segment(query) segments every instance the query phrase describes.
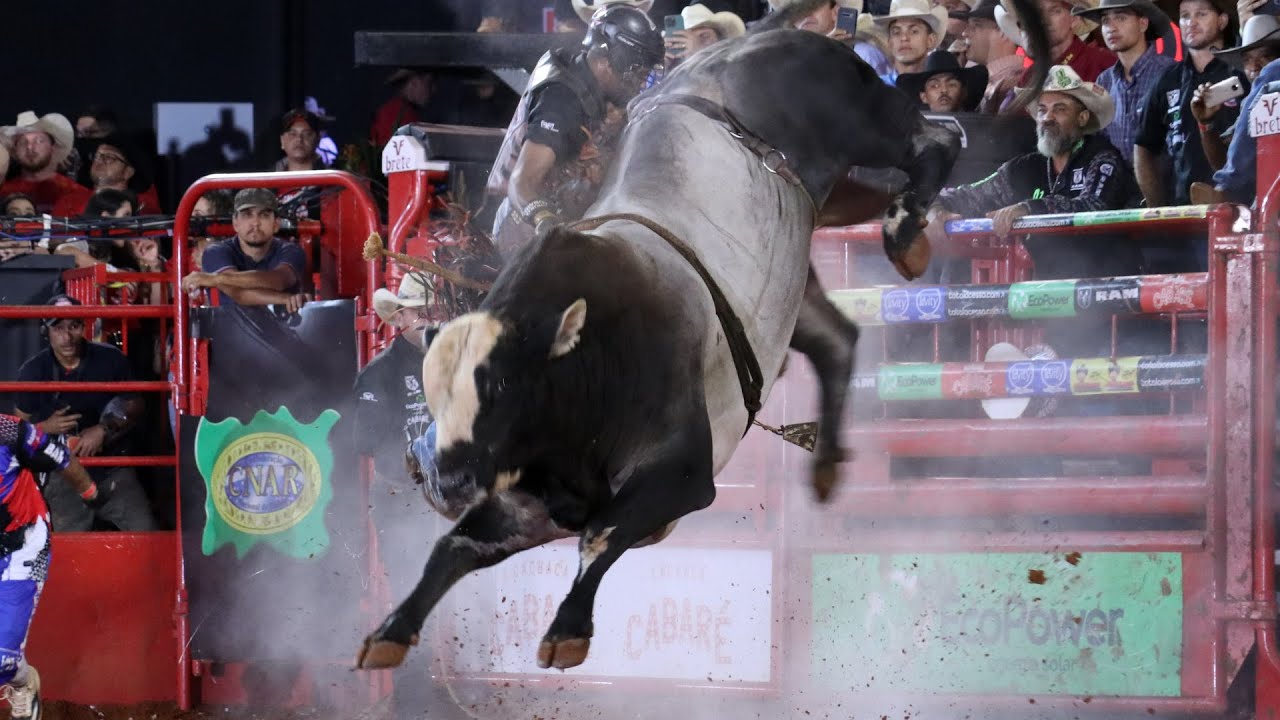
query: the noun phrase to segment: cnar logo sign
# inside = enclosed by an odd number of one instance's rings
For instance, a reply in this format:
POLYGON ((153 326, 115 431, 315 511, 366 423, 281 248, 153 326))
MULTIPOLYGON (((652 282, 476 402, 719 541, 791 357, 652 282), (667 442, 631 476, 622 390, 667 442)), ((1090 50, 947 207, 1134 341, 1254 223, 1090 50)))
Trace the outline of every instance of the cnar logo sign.
POLYGON ((210 556, 225 544, 232 544, 240 558, 259 542, 265 542, 281 552, 301 559, 326 551, 330 540, 324 522, 325 509, 333 496, 330 478, 334 459, 327 438, 340 416, 336 411, 326 410, 310 424, 301 423, 283 406, 272 415, 260 410, 247 426, 234 418, 215 423, 201 419, 195 442, 196 461, 206 486, 206 522, 202 539, 202 553, 210 556))

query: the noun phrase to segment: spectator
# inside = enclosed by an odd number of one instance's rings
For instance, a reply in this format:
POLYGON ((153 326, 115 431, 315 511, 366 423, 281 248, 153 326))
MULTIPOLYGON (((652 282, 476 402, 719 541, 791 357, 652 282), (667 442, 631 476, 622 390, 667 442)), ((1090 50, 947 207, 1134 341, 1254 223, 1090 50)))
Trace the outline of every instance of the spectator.
MULTIPOLYGON (((109 189, 136 193, 137 204, 133 209, 132 215, 151 214, 161 214, 161 210, 156 189, 148 172, 146 158, 139 148, 121 133, 103 138, 91 147, 89 177, 94 191, 109 189)), ((55 210, 54 215, 72 215, 81 210, 64 202, 55 210)))
MULTIPOLYGON (((1257 143, 1249 129, 1249 115, 1269 84, 1280 81, 1280 60, 1272 59, 1255 77, 1251 77, 1252 88, 1241 108, 1233 130, 1223 166, 1214 174, 1213 183, 1193 183, 1191 190, 1191 202, 1198 204, 1204 204, 1230 201, 1245 204, 1254 203, 1257 189, 1257 143)), ((1271 17, 1257 14, 1246 22, 1246 42, 1242 43, 1242 47, 1247 46, 1249 26, 1260 18, 1271 17)))
MULTIPOLYGON (((1076 8, 1092 8, 1091 0, 1040 0, 1041 13, 1045 22, 1053 65, 1069 65, 1081 79, 1087 82, 1095 82, 1102 72, 1115 64, 1117 57, 1110 51, 1084 42, 1075 32, 1076 17, 1071 12, 1076 8)), ((1022 37, 1020 20, 1013 14, 1007 13, 1002 5, 995 10, 997 22, 1008 37, 1029 52, 1022 37)), ((1031 68, 1027 67, 1020 78, 1018 85, 1024 85, 1030 77, 1031 68)))
POLYGON ((321 130, 320 120, 315 114, 303 108, 296 108, 289 111, 282 117, 281 126, 280 145, 284 155, 274 166, 274 171, 305 171, 326 169, 324 164, 317 153, 321 130))
MULTIPOLYGON (((36 215, 34 206, 29 197, 20 193, 16 193, 0 199, 0 216, 13 217, 32 217, 36 215)), ((33 243, 22 240, 0 240, 0 264, 14 258, 34 253, 33 243)), ((6 158, 2 147, 0 147, 0 167, 5 164, 6 158)), ((1 177, 4 169, 0 169, 1 177)))
POLYGON ((933 0, 933 5, 942 8, 947 11, 947 20, 945 26, 945 34, 939 45, 940 48, 950 51, 950 47, 957 42, 963 43, 963 38, 967 25, 969 14, 976 6, 976 0, 972 3, 968 0, 933 0))
POLYGON ((968 42, 967 56, 970 61, 985 66, 988 72, 988 81, 980 106, 982 112, 993 113, 997 112, 1003 99, 1013 90, 1023 71, 1023 58, 1017 54, 1018 46, 1001 31, 995 20, 995 12, 1000 0, 981 0, 970 13, 964 35, 968 42))
POLYGON ((57 168, 69 155, 73 149, 74 133, 69 121, 62 115, 53 112, 38 118, 32 110, 20 113, 14 126, 0 127, 0 141, 12 149, 12 160, 17 167, 17 175, 0 184, 0 196, 22 192, 34 201, 38 213, 51 212, 56 204, 62 199, 72 207, 82 207, 92 193, 65 175, 59 174, 57 168))
MULTIPOLYGON (((49 243, 52 254, 71 255, 79 268, 90 267, 99 263, 107 264, 108 269, 114 271, 122 268, 135 269, 126 248, 126 241, 122 239, 91 242, 81 239, 49 243)), ((133 216, 137 198, 128 190, 105 189, 91 196, 80 214, 86 218, 120 218, 133 216)))
POLYGON ((1075 15, 1095 19, 1101 23, 1103 39, 1108 49, 1115 53, 1119 60, 1099 76, 1098 83, 1109 91, 1116 105, 1116 120, 1105 131, 1112 143, 1120 152, 1129 166, 1133 166, 1133 148, 1143 118, 1142 114, 1153 88, 1168 69, 1177 64, 1173 59, 1156 53, 1154 41, 1171 26, 1171 20, 1149 0, 1104 0, 1097 8, 1075 11, 1075 15))
MULTIPOLYGON (((15 414, 51 435, 65 436, 72 452, 79 457, 132 455, 136 444, 131 432, 142 418, 143 400, 135 395, 104 392, 22 392, 15 396, 15 414)), ((114 346, 85 341, 85 320, 74 318, 44 320, 42 330, 50 346, 27 360, 20 368, 17 379, 26 382, 116 382, 133 380, 126 357, 114 346)), ((133 467, 94 467, 88 472, 98 485, 112 488, 111 497, 100 509, 87 508, 56 471, 44 488, 55 532, 80 532, 92 530, 95 518, 109 522, 121 531, 147 531, 157 527, 133 467)), ((76 306, 81 304, 67 295, 57 295, 48 302, 53 306, 76 306)))
MULTIPOLYGON (((831 0, 828 4, 796 23, 796 28, 812 31, 852 45, 855 52, 874 68, 879 75, 886 75, 893 72, 893 65, 888 58, 887 47, 874 20, 868 15, 862 12, 863 8, 862 0, 831 0), (856 32, 851 37, 846 30, 838 27, 838 16, 840 8, 849 8, 859 11, 856 32)), ((769 0, 770 7, 775 11, 787 6, 797 0, 769 0)))
MULTIPOLYGON (((198 199, 192 209, 192 218, 231 218, 233 214, 233 195, 230 190, 213 190, 207 192, 198 199)), ((205 236, 197 239, 192 248, 191 262, 193 267, 201 267, 203 255, 208 246, 216 241, 211 237, 205 236)))
MULTIPOLYGON (((1006 237, 1016 219, 1033 214, 1098 211, 1125 208, 1133 196, 1133 179, 1117 150, 1101 132, 1114 118, 1114 104, 1106 91, 1096 84, 1084 81, 1068 66, 1052 67, 1037 106, 1037 152, 1019 156, 1003 164, 992 176, 969 185, 943 189, 930 212, 927 232, 931 240, 942 242, 946 220, 987 215, 992 219, 995 234, 1006 237)), ((1136 271, 1136 253, 1124 259, 1109 241, 1100 261, 1080 268, 1080 273, 1097 269, 1136 271)), ((1051 263, 1045 254, 1033 252, 1039 269, 1052 268, 1058 275, 1069 270, 1070 262, 1051 263)))
POLYGON ((112 111, 101 106, 93 105, 77 116, 75 127, 75 132, 77 137, 92 139, 101 139, 116 133, 120 127, 117 115, 112 111))
MULTIPOLYGON (((1217 56, 1235 65, 1241 66, 1249 83, 1255 83, 1263 68, 1275 59, 1280 58, 1280 24, 1273 15, 1254 15, 1244 24, 1241 46, 1213 52, 1217 56)), ((1193 94, 1191 109, 1196 121, 1208 163, 1214 171, 1220 170, 1226 162, 1227 146, 1234 128, 1228 128, 1220 135, 1212 131, 1212 119, 1224 105, 1208 107, 1203 96, 1211 85, 1203 83, 1193 94)), ((1248 112, 1239 113, 1247 118, 1248 112)))
POLYGON ((901 74, 898 79, 898 87, 911 96, 918 96, 922 104, 931 112, 942 113, 969 112, 976 108, 987 85, 988 75, 986 68, 979 66, 963 68, 953 54, 945 51, 935 51, 929 55, 923 72, 901 74))
POLYGON ((99 507, 108 499, 109 491, 95 485, 86 470, 64 445, 20 418, 0 413, 0 567, 5 568, 0 578, 0 616, 6 620, 0 628, 0 647, 5 648, 4 664, 0 664, 0 695, 8 701, 10 720, 38 720, 41 716, 41 683, 38 671, 26 661, 24 655, 28 632, 46 577, 50 552, 49 529, 49 510, 41 495, 38 474, 57 473, 70 485, 70 491, 90 506, 99 507))
POLYGON ((1189 189, 1192 183, 1209 181, 1213 174, 1201 138, 1206 132, 1221 136, 1235 121, 1239 113, 1239 102, 1231 101, 1217 112, 1202 131, 1187 127, 1195 119, 1191 105, 1195 90, 1206 83, 1212 84, 1236 75, 1247 90, 1248 82, 1243 73, 1233 69, 1224 61, 1215 57, 1213 51, 1222 46, 1230 20, 1228 10, 1207 0, 1180 0, 1179 22, 1187 54, 1181 63, 1168 69, 1153 89, 1143 112, 1142 125, 1135 141, 1134 162, 1137 179, 1149 208, 1167 204, 1182 205, 1190 201, 1189 189), (1159 166, 1160 157, 1167 157, 1172 165, 1172 187, 1159 166))
POLYGON ((5 196, 2 202, 2 210, 0 210, 0 215, 11 217, 36 217, 36 213, 35 206, 30 197, 21 193, 16 193, 5 196))
POLYGON ((680 13, 684 22, 684 29, 664 36, 665 50, 664 66, 668 73, 685 59, 702 49, 725 39, 739 37, 745 34, 745 24, 738 16, 730 12, 712 13, 705 5, 698 3, 684 8, 680 13))
POLYGON ((941 41, 944 25, 948 19, 946 9, 939 7, 930 8, 927 0, 893 0, 888 15, 874 18, 874 22, 886 31, 894 67, 892 72, 881 77, 887 84, 895 85, 900 74, 920 72, 924 69, 927 56, 941 41))
POLYGON ((396 90, 396 96, 388 100, 376 111, 370 134, 371 141, 379 151, 386 146, 394 132, 403 125, 422 121, 432 93, 433 77, 430 72, 422 69, 402 68, 393 72, 386 80, 386 84, 396 90))
POLYGON ((282 305, 290 312, 297 312, 308 299, 301 291, 306 274, 306 259, 301 247, 274 237, 279 227, 276 196, 268 190, 248 187, 235 195, 232 221, 237 237, 211 244, 202 255, 201 270, 190 273, 182 281, 183 290, 193 294, 204 288, 217 289, 221 303, 233 302, 242 305, 282 305))

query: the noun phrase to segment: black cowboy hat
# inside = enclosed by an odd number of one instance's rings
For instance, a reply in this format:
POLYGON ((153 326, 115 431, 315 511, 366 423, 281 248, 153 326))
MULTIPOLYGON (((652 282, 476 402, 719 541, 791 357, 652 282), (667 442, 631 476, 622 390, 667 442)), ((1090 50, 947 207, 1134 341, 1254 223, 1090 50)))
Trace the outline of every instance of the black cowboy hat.
POLYGON ((1150 0, 1101 0, 1100 4, 1091 8, 1076 8, 1072 11, 1073 15, 1079 16, 1101 25, 1103 13, 1108 10, 1128 9, 1149 19, 1149 26, 1145 36, 1149 42, 1162 37, 1171 48, 1176 39, 1173 27, 1177 22, 1150 0))
POLYGON ((977 106, 984 94, 989 78, 988 70, 984 66, 962 67, 955 56, 950 52, 940 50, 930 53, 927 57, 924 70, 920 72, 900 74, 897 80, 897 87, 916 99, 924 89, 929 79, 935 75, 947 73, 955 75, 965 87, 965 95, 960 104, 959 111, 970 111, 977 106))

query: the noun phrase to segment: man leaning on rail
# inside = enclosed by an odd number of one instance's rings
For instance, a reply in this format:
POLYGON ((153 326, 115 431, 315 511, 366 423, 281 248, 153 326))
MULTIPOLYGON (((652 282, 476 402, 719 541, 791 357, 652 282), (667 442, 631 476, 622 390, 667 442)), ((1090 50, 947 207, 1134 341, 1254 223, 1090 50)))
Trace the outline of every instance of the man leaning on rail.
MULTIPOLYGON (((1061 65, 1052 67, 1035 111, 1038 151, 1016 157, 1000 166, 994 174, 973 184, 943 189, 929 213, 929 225, 926 230, 936 247, 945 247, 945 222, 961 218, 991 217, 996 236, 1007 237, 1016 219, 1033 214, 1091 212, 1131 207, 1137 197, 1136 183, 1117 148, 1101 132, 1114 118, 1114 102, 1106 90, 1097 84, 1083 81, 1070 66, 1061 65)), ((1077 274, 1124 273, 1137 271, 1137 253, 1132 244, 1108 242, 1090 252, 1079 242, 1031 247, 1039 277, 1049 272, 1060 277, 1077 274)))

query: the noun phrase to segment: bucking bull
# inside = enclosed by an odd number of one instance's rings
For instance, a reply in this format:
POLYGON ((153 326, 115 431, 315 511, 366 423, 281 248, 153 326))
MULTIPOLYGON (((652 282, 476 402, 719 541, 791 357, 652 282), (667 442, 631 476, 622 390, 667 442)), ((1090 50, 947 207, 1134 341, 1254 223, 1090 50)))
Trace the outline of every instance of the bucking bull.
MULTIPOLYGON (((414 470, 431 475, 439 510, 458 524, 436 543, 415 591, 365 640, 356 663, 362 669, 400 665, 430 612, 447 590, 467 573, 560 538, 579 536, 580 569, 536 653, 539 667, 570 668, 585 661, 593 631, 593 603, 601 578, 624 551, 664 539, 681 517, 713 503, 715 475, 726 465, 793 348, 811 360, 820 384, 820 418, 811 479, 820 501, 832 491, 843 454, 838 437, 859 331, 826 298, 809 264, 810 237, 816 225, 862 222, 884 212, 884 251, 908 280, 920 276, 929 259, 923 216, 958 155, 958 138, 924 120, 914 99, 886 85, 846 44, 788 26, 826 1, 813 0, 772 15, 746 36, 705 49, 633 103, 618 157, 584 224, 546 231, 509 259, 480 309, 441 327, 424 360, 424 390, 435 420, 434 467, 414 470), (901 168, 911 180, 905 192, 890 198, 848 184, 853 166, 901 168)), ((1014 0, 1036 58, 1045 58, 1047 43, 1036 0, 1014 0)), ((1040 87, 1046 65, 1039 61, 1029 86, 1040 87)))

